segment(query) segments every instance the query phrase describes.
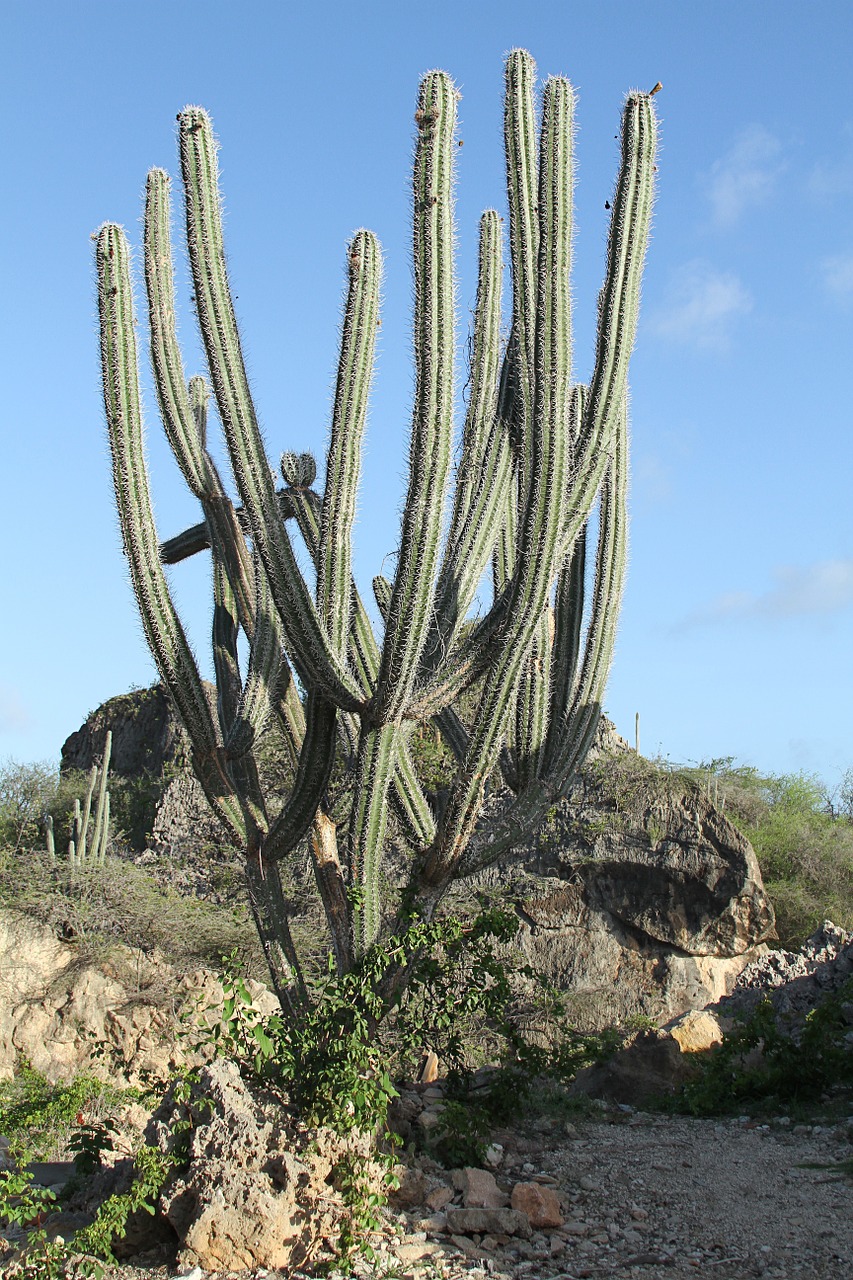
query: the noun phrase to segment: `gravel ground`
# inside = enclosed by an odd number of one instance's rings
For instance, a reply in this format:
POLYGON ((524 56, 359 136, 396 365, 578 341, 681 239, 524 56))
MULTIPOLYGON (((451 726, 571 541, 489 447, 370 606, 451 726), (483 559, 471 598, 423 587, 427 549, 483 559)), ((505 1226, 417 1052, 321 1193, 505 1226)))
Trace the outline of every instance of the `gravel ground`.
MULTIPOLYGON (((853 1116, 820 1124, 797 1124, 786 1118, 765 1124, 745 1119, 706 1120, 613 1110, 596 1119, 554 1124, 538 1120, 532 1127, 499 1134, 507 1153, 496 1175, 499 1183, 539 1180, 559 1193, 565 1220, 563 1228, 533 1234, 530 1240, 448 1236, 438 1216, 423 1208, 389 1214, 388 1234, 374 1241, 379 1256, 373 1267, 362 1263, 338 1276, 379 1276, 385 1273, 400 1280, 477 1277, 505 1280, 527 1277, 560 1280, 691 1280, 698 1275, 716 1280, 853 1280, 853 1180, 839 1167, 853 1158, 853 1116)), ((124 1266, 108 1271, 109 1280, 165 1280, 183 1274, 194 1280, 214 1280, 214 1273, 150 1265, 124 1266)), ((256 1280, 299 1280, 300 1272, 242 1272, 256 1280)))

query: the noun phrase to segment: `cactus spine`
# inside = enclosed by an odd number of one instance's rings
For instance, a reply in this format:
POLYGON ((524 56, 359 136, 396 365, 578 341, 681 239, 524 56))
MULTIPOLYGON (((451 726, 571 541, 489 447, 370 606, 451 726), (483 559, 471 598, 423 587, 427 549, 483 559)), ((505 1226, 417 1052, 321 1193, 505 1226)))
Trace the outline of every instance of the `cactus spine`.
POLYGON ((483 214, 462 450, 451 495, 455 334, 453 192, 457 92, 447 74, 430 72, 419 87, 413 184, 414 338, 415 385, 407 488, 394 580, 374 583, 385 627, 377 636, 352 577, 351 536, 378 319, 382 253, 373 234, 359 230, 347 248, 348 282, 323 493, 316 493, 314 459, 291 451, 282 456, 283 487, 277 491, 246 375, 225 263, 216 152, 210 119, 202 109, 188 106, 178 118, 189 255, 209 377, 240 502, 232 503, 206 446, 207 383, 185 377, 175 334, 168 177, 159 169, 149 176, 144 243, 154 379, 165 431, 189 487, 201 503, 203 523, 160 546, 154 526, 143 453, 129 252, 122 229, 107 223, 96 237, 103 377, 117 504, 134 587, 154 659, 192 738, 195 769, 230 838, 244 850, 252 905, 278 994, 295 1017, 307 999, 278 869, 309 833, 316 877, 339 969, 347 970, 377 943, 386 925, 433 911, 453 878, 485 867, 535 827, 582 761, 598 723, 623 584, 626 546, 627 382, 652 205, 656 126, 650 93, 627 97, 590 386, 573 384, 571 292, 574 91, 564 78, 547 81, 537 128, 534 63, 519 49, 507 59, 504 121, 512 292, 509 337, 501 340, 502 221, 493 209, 483 214), (205 547, 212 553, 217 707, 211 709, 161 569, 205 547), (297 774, 291 795, 274 810, 262 792, 255 753, 258 736, 268 715, 277 715, 297 774), (441 801, 423 788, 408 748, 414 723, 431 719, 458 761, 441 801), (389 815, 409 861, 408 883, 381 894, 389 815), (351 771, 345 811, 328 794, 335 756, 351 771), (478 587, 491 561, 495 596, 475 625, 469 617, 478 587), (483 796, 499 764, 507 792, 504 804, 483 810, 483 796), (467 723, 453 703, 479 682, 477 709, 467 723), (251 644, 248 671, 241 673, 237 640, 242 629, 251 644), (585 603, 586 553, 594 547, 593 594, 585 603), (293 537, 303 540, 315 573, 301 571, 293 537))

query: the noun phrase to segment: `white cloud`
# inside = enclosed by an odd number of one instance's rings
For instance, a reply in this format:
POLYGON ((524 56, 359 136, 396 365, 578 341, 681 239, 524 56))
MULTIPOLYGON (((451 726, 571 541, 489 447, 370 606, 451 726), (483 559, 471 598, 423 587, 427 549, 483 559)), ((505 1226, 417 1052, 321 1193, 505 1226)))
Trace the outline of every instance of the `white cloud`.
POLYGON ((775 584, 765 591, 757 593, 738 591, 723 594, 687 620, 688 625, 742 619, 778 619, 802 616, 825 615, 838 612, 853 604, 853 558, 822 561, 806 566, 781 566, 774 571, 775 584))
POLYGON ((649 319, 650 328, 662 336, 680 343, 714 349, 723 349, 729 344, 732 328, 737 319, 752 309, 752 298, 737 276, 732 272, 719 270, 702 261, 693 261, 680 268, 671 282, 665 302, 649 319))
POLYGON ((824 283, 828 291, 837 297, 846 300, 853 298, 853 251, 831 256, 823 259, 820 265, 824 283))
POLYGON ((0 733, 17 733, 30 727, 30 716, 26 707, 16 691, 6 686, 0 686, 0 733))
POLYGON ((714 225, 720 228, 730 227, 749 209, 764 204, 772 194, 778 178, 785 169, 781 144, 769 131, 759 124, 753 124, 742 130, 730 150, 713 164, 705 179, 714 225))

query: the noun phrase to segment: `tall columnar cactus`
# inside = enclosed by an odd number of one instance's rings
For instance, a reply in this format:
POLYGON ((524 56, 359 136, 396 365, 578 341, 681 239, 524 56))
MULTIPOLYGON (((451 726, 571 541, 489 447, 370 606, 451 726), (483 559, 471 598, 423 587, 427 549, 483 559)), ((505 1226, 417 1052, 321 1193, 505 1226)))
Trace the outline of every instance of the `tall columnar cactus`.
POLYGON ((104 392, 124 546, 149 645, 192 740, 196 773, 231 839, 244 851, 251 901, 274 981, 284 1005, 296 1014, 307 999, 279 870, 307 835, 338 967, 350 968, 405 916, 432 914, 452 880, 486 867, 531 831, 566 788, 594 736, 612 652, 626 562, 627 380, 652 206, 656 128, 651 93, 627 96, 592 374, 588 387, 573 382, 571 286, 574 91, 564 78, 546 82, 538 128, 534 63, 517 49, 506 65, 505 131, 512 297, 508 340, 501 339, 502 227, 495 210, 482 214, 467 407, 452 498, 445 512, 453 467, 455 348, 453 180, 457 91, 441 71, 424 77, 417 104, 413 199, 415 385, 407 489, 394 580, 373 583, 385 627, 378 637, 352 577, 351 535, 379 309, 381 250, 372 233, 359 230, 346 250, 349 275, 325 482, 319 494, 311 456, 285 452, 277 490, 249 388, 225 265, 216 146, 207 113, 190 106, 178 116, 189 256, 209 377, 240 502, 230 500, 206 444, 207 382, 185 377, 175 332, 168 176, 154 169, 147 183, 144 259, 155 383, 166 433, 187 483, 201 504, 204 523, 160 546, 152 515, 144 456, 129 250, 122 229, 106 223, 96 237, 104 392), (213 642, 218 698, 211 707, 161 567, 208 546, 213 558, 213 642), (269 715, 277 715, 297 773, 291 794, 274 807, 262 791, 256 757, 257 738, 269 715), (456 770, 440 800, 425 793, 410 754, 412 728, 431 720, 454 754, 456 770), (383 898, 383 856, 392 837, 408 852, 409 881, 383 898), (345 813, 330 800, 329 782, 337 753, 352 773, 345 813), (470 611, 489 563, 495 590, 491 604, 472 625, 470 611), (306 579, 293 546, 299 535, 317 572, 306 579), (478 702, 467 724, 454 706, 465 691, 478 702), (248 671, 240 671, 238 632, 250 641, 248 671), (485 810, 484 791, 500 776, 503 790, 485 810), (591 576, 586 569, 587 543, 598 542, 591 576))

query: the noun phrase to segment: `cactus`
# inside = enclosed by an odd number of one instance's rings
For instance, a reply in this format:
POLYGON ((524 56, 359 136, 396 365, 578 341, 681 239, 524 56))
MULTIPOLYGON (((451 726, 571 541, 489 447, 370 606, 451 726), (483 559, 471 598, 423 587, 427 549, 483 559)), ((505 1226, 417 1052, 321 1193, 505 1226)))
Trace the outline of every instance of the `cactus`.
POLYGON ((277 490, 246 374, 225 265, 216 147, 208 114, 191 106, 178 115, 188 252, 210 383, 185 376, 176 338, 168 176, 160 169, 149 175, 144 228, 144 264, 155 384, 165 430, 187 484, 201 504, 204 523, 161 545, 154 525, 144 456, 130 253, 123 229, 106 223, 96 236, 103 383, 117 506, 131 577, 150 648, 192 741, 194 769, 231 840, 243 851, 253 912, 281 1004, 296 1017, 309 999, 291 929, 280 869, 307 836, 338 970, 347 971, 413 914, 429 918, 454 879, 483 869, 530 832, 567 788, 595 733, 612 653, 626 561, 627 378, 652 208, 656 128, 651 94, 631 93, 626 99, 592 374, 588 386, 573 383, 571 288, 574 92, 564 78, 546 81, 538 130, 532 57, 515 49, 506 65, 505 136, 512 298, 508 340, 501 340, 502 219, 490 209, 481 218, 477 297, 470 345, 469 396, 452 496, 455 354, 453 185, 457 91, 442 71, 424 77, 417 102, 413 194, 415 384, 407 488, 394 580, 374 583, 384 626, 378 637, 352 577, 351 534, 379 311, 381 248, 370 231, 357 231, 347 249, 348 285, 323 493, 314 491, 316 467, 310 455, 285 452, 277 490), (217 703, 211 707, 162 569, 205 547, 212 553, 217 703), (292 792, 275 810, 263 793, 254 750, 268 716, 277 717, 297 772, 292 792), (424 793, 409 751, 412 728, 431 720, 456 759, 456 771, 441 799, 424 793), (206 443, 206 408, 212 390, 239 499, 229 497, 206 443), (383 875, 390 816, 409 868, 405 884, 391 891, 383 875), (331 803, 329 781, 336 756, 352 774, 343 811, 331 803), (470 620, 476 592, 490 563, 495 595, 481 618, 470 620), (453 704, 476 687, 479 704, 467 725, 453 704), (242 629, 250 644, 248 671, 241 672, 236 639, 242 629), (316 573, 302 573, 293 538, 304 544, 316 573), (499 767, 503 798, 483 809, 499 767), (587 574, 587 547, 595 546, 595 567, 587 574))
MULTIPOLYGON (((73 870, 86 866, 103 866, 109 841, 110 811, 110 797, 107 787, 108 774, 112 743, 112 734, 109 730, 106 735, 102 761, 100 766, 93 764, 90 772, 86 794, 82 808, 79 799, 75 800, 70 838, 68 848, 68 863, 73 870), (92 811, 93 799, 95 803, 94 815, 92 811)), ((55 860, 53 824, 49 817, 47 824, 46 839, 51 860, 55 860)))

